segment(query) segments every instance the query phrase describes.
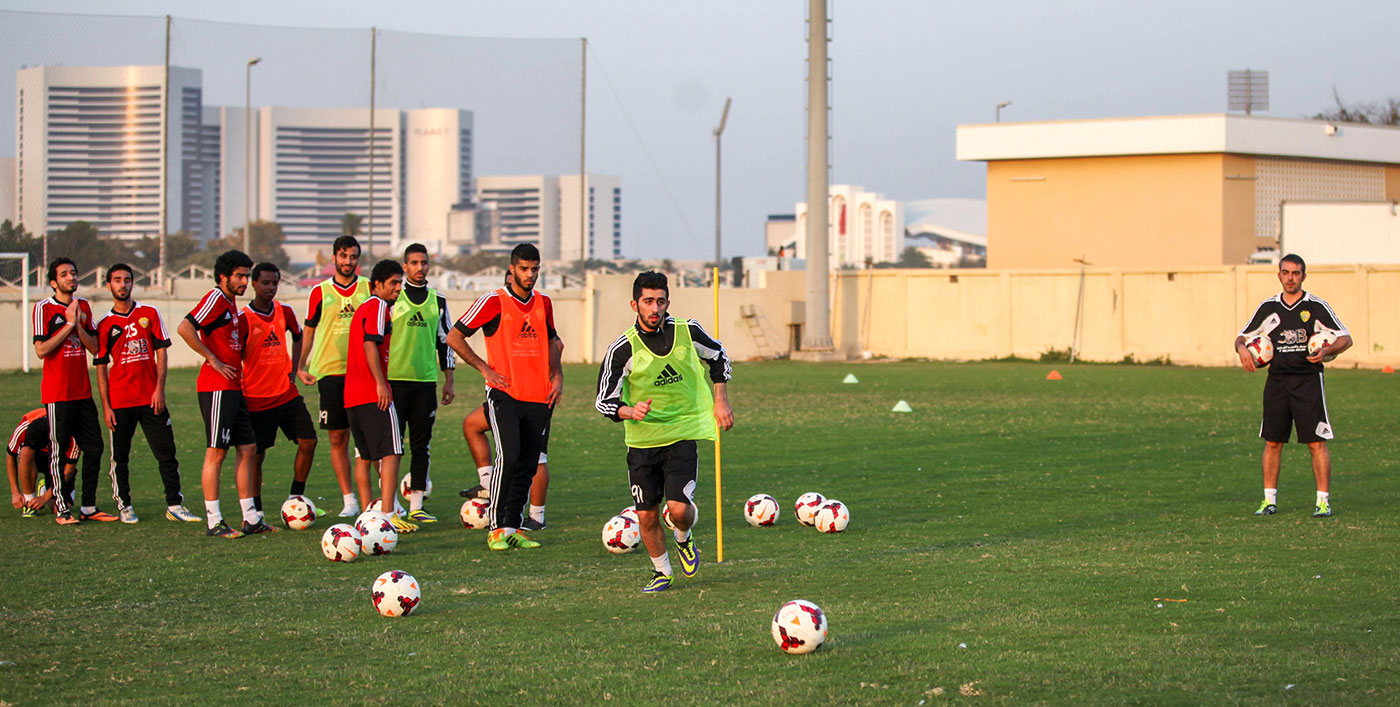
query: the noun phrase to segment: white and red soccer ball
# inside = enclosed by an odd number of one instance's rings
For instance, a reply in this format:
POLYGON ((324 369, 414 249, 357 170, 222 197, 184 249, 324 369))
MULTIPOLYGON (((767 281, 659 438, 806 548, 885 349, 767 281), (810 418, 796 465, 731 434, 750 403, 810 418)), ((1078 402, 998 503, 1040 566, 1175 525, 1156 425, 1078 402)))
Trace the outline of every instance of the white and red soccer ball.
MULTIPOLYGON (((1246 341, 1245 347, 1256 367, 1263 367, 1269 365, 1274 355, 1273 343, 1267 334, 1258 334, 1246 341)), ((1310 339, 1309 343, 1310 353, 1312 347, 1310 339)))
POLYGON ((1319 321, 1315 332, 1309 339, 1307 345, 1308 356, 1314 355, 1319 351, 1335 342, 1339 332, 1323 327, 1319 321))
POLYGON ((825 613, 814 603, 800 599, 787 602, 781 606, 772 619, 771 628, 772 637, 782 651, 792 654, 803 654, 812 652, 822 645, 828 634, 828 623, 825 613))
POLYGON ((826 533, 840 533, 846 529, 850 520, 849 510, 845 504, 839 501, 832 499, 826 501, 816 513, 814 519, 814 525, 819 532, 826 533))
MULTIPOLYGON (((405 500, 409 500, 411 475, 405 475, 402 479, 399 486, 399 493, 405 500)), ((431 497, 433 486, 431 478, 428 478, 425 485, 424 498, 431 497)))
POLYGON ((305 497, 300 495, 296 495, 288 498, 283 504, 280 512, 285 525, 289 528, 295 530, 305 529, 313 525, 316 519, 316 509, 313 503, 305 497))
POLYGON ((744 506, 744 516, 749 525, 756 527, 765 527, 774 525, 779 515, 779 507, 777 501, 772 496, 765 494, 756 494, 747 499, 744 506))
POLYGON ((363 512, 356 520, 355 528, 360 533, 364 551, 372 555, 386 555, 391 553, 397 545, 398 535, 388 515, 378 511, 372 510, 363 512))
MULTIPOLYGON (((673 523, 670 514, 670 507, 668 502, 662 502, 662 522, 669 530, 676 531, 679 529, 673 523)), ((698 520, 698 507, 693 503, 689 506, 695 509, 692 527, 698 520)))
POLYGON ((486 529, 489 525, 490 519, 488 515, 489 503, 487 499, 472 498, 464 502, 459 512, 459 516, 464 527, 471 529, 486 529))
POLYGON ((803 525, 812 527, 815 523, 815 514, 826 501, 822 493, 810 492, 800 496, 794 504, 794 510, 796 518, 803 525))
POLYGON ((418 607, 421 599, 421 589, 416 579, 405 572, 397 570, 391 570, 380 575, 374 582, 371 588, 371 599, 376 610, 382 615, 388 617, 408 616, 418 607))
POLYGON ((625 508, 617 515, 629 519, 635 523, 639 523, 639 518, 635 509, 634 505, 625 508))
POLYGON ((339 562, 354 562, 362 551, 363 546, 360 532, 350 525, 341 523, 333 525, 324 532, 321 541, 321 548, 324 555, 329 560, 339 562))
POLYGON ((610 519, 605 525, 602 531, 602 541, 606 549, 612 554, 623 554, 631 552, 640 544, 640 523, 619 514, 610 519))

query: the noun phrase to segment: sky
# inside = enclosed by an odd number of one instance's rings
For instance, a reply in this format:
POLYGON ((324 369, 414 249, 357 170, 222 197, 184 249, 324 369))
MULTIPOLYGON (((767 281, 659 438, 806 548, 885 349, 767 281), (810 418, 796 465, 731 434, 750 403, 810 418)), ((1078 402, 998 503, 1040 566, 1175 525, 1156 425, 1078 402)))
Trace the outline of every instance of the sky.
MULTIPOLYGON (((798 0, 713 0, 702 4, 649 0, 426 0, 415 2, 252 0, 230 3, 135 0, 0 0, 3 10, 183 18, 249 25, 353 30, 345 32, 288 32, 241 27, 320 67, 308 76, 275 71, 272 57, 259 69, 254 103, 283 104, 329 92, 341 104, 368 99, 363 80, 342 87, 339 74, 360 76, 363 51, 337 51, 367 38, 369 26, 395 31, 382 40, 395 56, 419 52, 413 71, 394 71, 381 88, 380 105, 419 107, 421 85, 457 86, 464 102, 490 93, 489 106, 461 105, 477 112, 478 174, 577 171, 578 38, 587 37, 587 158, 589 171, 623 177, 624 256, 647 258, 711 258, 714 251, 714 131, 727 96, 734 100, 723 138, 723 254, 762 255, 764 220, 769 213, 790 213, 805 196, 805 2, 798 0), (500 59, 469 62, 485 75, 468 76, 462 65, 431 60, 440 47, 463 45, 422 35, 560 41, 478 42, 471 51, 500 59), (538 139, 491 140, 527 127, 538 139)), ((832 0, 831 182, 856 184, 901 201, 941 197, 982 198, 985 166, 954 159, 956 125, 992 121, 998 101, 1012 101, 1001 115, 1005 122, 1224 112, 1227 70, 1247 68, 1270 71, 1272 117, 1300 118, 1330 107, 1334 88, 1347 100, 1378 100, 1400 95, 1400 43, 1391 35, 1400 23, 1400 2, 1184 1, 1170 3, 1009 1, 972 3, 935 0, 832 0)), ((242 103, 242 59, 205 69, 206 103, 242 103)), ((189 55, 240 33, 203 25, 180 34, 189 55)), ((25 42, 0 49, 0 72, 17 70, 25 42)), ((85 47, 120 45, 122 31, 69 49, 81 65, 85 47)), ((130 63, 160 62, 159 46, 130 63)), ((0 151, 12 151, 12 137, 3 136, 0 151)), ((157 23, 138 23, 142 36, 157 23)), ((13 95, 0 108, 13 114, 13 95)), ((62 47, 62 36, 44 40, 62 47)))

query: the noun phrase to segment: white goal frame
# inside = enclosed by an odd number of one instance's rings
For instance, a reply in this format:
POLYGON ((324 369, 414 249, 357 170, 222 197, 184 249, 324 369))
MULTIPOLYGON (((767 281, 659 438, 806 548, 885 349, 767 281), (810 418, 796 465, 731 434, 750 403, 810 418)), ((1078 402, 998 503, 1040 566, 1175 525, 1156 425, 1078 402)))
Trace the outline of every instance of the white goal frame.
POLYGON ((17 281, 21 294, 20 318, 21 322, 21 335, 19 339, 21 368, 24 373, 30 373, 30 354, 32 334, 29 330, 32 315, 30 311, 29 284, 31 261, 29 253, 11 252, 0 252, 0 261, 11 260, 19 260, 21 264, 21 274, 17 281))

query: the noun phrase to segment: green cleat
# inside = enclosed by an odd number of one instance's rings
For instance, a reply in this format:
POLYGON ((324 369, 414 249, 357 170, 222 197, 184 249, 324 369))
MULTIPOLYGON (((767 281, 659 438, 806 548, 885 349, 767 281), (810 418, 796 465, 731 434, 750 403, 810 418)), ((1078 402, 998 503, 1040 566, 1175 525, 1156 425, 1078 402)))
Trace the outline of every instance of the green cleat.
POLYGON ((35 510, 26 506, 21 508, 21 518, 34 518, 38 516, 35 510))
POLYGON ((522 549, 533 549, 541 547, 541 544, 532 540, 522 532, 518 531, 515 533, 507 536, 506 540, 511 543, 516 547, 522 549))
POLYGON ((668 590, 671 586, 672 576, 663 574, 657 570, 649 581, 642 589, 642 593, 656 593, 668 590))
POLYGON ((437 518, 431 515, 422 509, 421 509, 410 512, 407 517, 410 520, 417 523, 432 523, 437 522, 437 518))
POLYGON ((512 549, 512 545, 506 540, 507 537, 503 529, 492 530, 488 535, 488 549, 495 551, 504 551, 512 549))
POLYGON ((1277 512, 1277 505, 1269 502, 1266 498, 1255 512, 1255 516, 1271 515, 1277 512))
POLYGON ((681 567, 683 576, 689 578, 693 577, 697 574, 699 565, 698 555, 693 538, 692 540, 677 543, 677 554, 681 567))
POLYGON ((1321 501, 1315 506, 1314 517, 1330 517, 1332 514, 1328 501, 1321 501))

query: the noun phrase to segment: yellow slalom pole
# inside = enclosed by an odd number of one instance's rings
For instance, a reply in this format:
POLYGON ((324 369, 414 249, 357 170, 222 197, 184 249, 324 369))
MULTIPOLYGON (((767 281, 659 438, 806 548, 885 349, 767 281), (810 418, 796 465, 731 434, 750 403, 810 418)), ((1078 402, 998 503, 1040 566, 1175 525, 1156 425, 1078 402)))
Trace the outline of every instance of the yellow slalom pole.
MULTIPOLYGON (((723 563, 724 557, 722 515, 723 508, 722 497, 721 448, 720 437, 723 432, 717 429, 715 444, 715 466, 716 540, 716 563, 723 563)), ((714 314, 714 336, 719 337, 719 272, 716 265, 712 270, 714 314)))

